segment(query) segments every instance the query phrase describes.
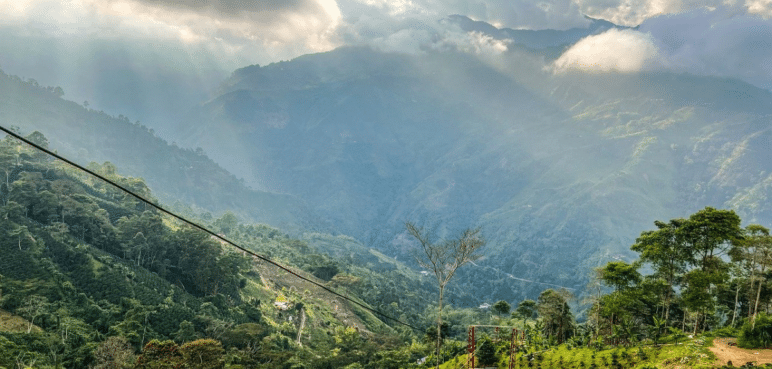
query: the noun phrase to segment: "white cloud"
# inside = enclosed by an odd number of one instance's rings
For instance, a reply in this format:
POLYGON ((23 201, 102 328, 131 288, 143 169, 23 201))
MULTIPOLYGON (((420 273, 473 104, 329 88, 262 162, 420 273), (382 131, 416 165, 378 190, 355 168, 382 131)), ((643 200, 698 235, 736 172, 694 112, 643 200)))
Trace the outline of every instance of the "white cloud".
POLYGON ((0 9, 10 9, 0 16, 0 25, 16 27, 29 34, 37 34, 43 37, 83 37, 93 39, 113 38, 178 40, 188 44, 232 51, 260 63, 291 58, 305 53, 326 51, 338 46, 337 31, 342 16, 335 0, 250 1, 221 0, 217 1, 105 0, 0 0, 0 9))
POLYGON ((713 10, 697 10, 680 14, 656 17, 648 20, 640 26, 640 30, 651 34, 659 47, 662 57, 667 60, 669 70, 696 74, 738 78, 762 88, 772 89, 772 21, 759 16, 738 13, 739 7, 719 7, 713 10))
POLYGON ((450 49, 476 55, 487 56, 493 56, 498 55, 508 50, 508 46, 512 40, 503 40, 495 39, 487 35, 477 32, 457 32, 447 31, 442 39, 430 46, 435 49, 450 49))
POLYGON ((637 72, 643 70, 650 69, 659 64, 659 54, 652 37, 648 34, 632 30, 623 30, 611 29, 601 34, 585 37, 570 48, 555 61, 553 65, 555 71, 559 73, 571 70, 576 70, 588 72, 637 72))
POLYGON ((733 3, 737 0, 575 0, 582 13, 594 18, 598 18, 607 20, 619 25, 632 26, 636 26, 650 18, 666 14, 670 14, 683 12, 701 8, 713 8, 733 3))
POLYGON ((585 26, 589 23, 584 17, 576 3, 572 0, 522 0, 518 1, 502 0, 338 0, 345 21, 349 23, 356 23, 361 15, 365 14, 372 18, 376 13, 380 17, 389 18, 395 21, 410 18, 433 22, 453 14, 461 14, 477 20, 481 20, 502 27, 532 29, 566 29, 585 26))
POLYGON ((747 9, 749 14, 753 14, 762 16, 766 19, 772 18, 772 0, 747 0, 744 5, 747 9))

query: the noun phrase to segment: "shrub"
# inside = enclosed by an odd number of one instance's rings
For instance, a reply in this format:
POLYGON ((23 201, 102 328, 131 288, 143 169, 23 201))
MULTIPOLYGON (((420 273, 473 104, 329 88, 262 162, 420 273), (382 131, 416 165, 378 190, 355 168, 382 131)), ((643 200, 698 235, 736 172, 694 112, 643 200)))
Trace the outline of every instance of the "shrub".
POLYGON ((738 337, 738 336, 740 332, 741 331, 734 327, 724 327, 711 332, 711 336, 712 335, 716 337, 738 337))
POLYGON ((769 347, 772 342, 772 317, 763 313, 758 315, 755 321, 755 326, 752 326, 750 321, 745 322, 738 338, 738 346, 745 348, 760 348, 769 347))

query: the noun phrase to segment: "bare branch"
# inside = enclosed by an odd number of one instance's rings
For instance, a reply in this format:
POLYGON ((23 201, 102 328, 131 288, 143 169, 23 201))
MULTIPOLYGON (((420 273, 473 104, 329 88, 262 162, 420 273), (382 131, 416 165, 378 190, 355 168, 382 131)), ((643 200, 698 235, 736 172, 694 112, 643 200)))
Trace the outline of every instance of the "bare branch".
POLYGON ((437 324, 437 345, 436 349, 437 367, 439 367, 440 337, 444 289, 454 275, 458 268, 467 263, 480 258, 479 250, 484 246, 485 242, 481 235, 479 228, 465 230, 458 239, 443 241, 434 244, 430 243, 428 235, 423 231, 410 222, 406 222, 406 230, 419 242, 424 257, 416 257, 417 262, 424 268, 432 270, 438 282, 439 292, 438 304, 439 308, 437 324))

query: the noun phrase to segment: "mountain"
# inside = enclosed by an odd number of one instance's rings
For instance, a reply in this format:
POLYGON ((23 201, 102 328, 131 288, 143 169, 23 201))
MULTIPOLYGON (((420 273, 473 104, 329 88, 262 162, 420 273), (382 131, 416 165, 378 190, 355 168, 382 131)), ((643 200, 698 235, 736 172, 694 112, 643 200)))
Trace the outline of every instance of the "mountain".
POLYGON ((259 191, 249 188, 239 179, 208 158, 200 149, 183 149, 158 137, 153 130, 136 122, 132 122, 125 116, 114 117, 61 98, 64 91, 38 85, 34 80, 26 80, 0 72, 0 121, 6 128, 16 125, 24 135, 37 131, 43 132, 49 139, 51 148, 83 165, 93 161, 101 163, 109 161, 121 168, 129 175, 144 178, 161 201, 168 204, 179 204, 216 213, 231 211, 246 219, 269 224, 288 230, 309 230, 320 225, 302 199, 289 195, 259 191))
POLYGON ((368 247, 411 264, 413 246, 404 230, 404 222, 412 221, 432 232, 436 239, 452 237, 466 227, 481 227, 488 241, 485 258, 462 270, 455 282, 460 291, 455 305, 470 306, 502 299, 514 302, 526 297, 534 298, 544 287, 561 286, 582 292, 592 269, 610 260, 631 258, 628 249, 640 232, 653 228, 653 221, 686 216, 706 206, 735 209, 746 221, 769 226, 772 215, 767 195, 770 186, 769 141, 770 92, 736 80, 665 72, 609 73, 553 72, 543 50, 563 50, 581 35, 599 32, 611 25, 595 20, 588 29, 523 32, 500 30, 456 16, 450 18, 470 30, 524 42, 498 54, 478 54, 457 48, 429 48, 417 53, 388 52, 368 47, 347 47, 264 66, 253 65, 235 71, 208 100, 165 131, 177 133, 172 145, 156 137, 151 130, 121 116, 115 118, 62 99, 60 91, 2 74, 0 117, 26 132, 45 131, 54 149, 83 161, 112 161, 132 176, 144 177, 161 201, 189 203, 194 210, 220 213, 230 209, 244 220, 268 223, 299 236, 317 231, 354 240, 329 243, 311 237, 313 247, 339 257, 368 254, 368 247))
POLYGON ((444 238, 468 227, 481 226, 488 242, 485 259, 461 272, 458 283, 475 287, 475 299, 460 304, 533 297, 546 286, 561 286, 582 291, 593 268, 610 260, 630 258, 628 249, 640 232, 653 227, 653 221, 682 217, 706 206, 735 209, 746 221, 771 225, 770 204, 766 197, 771 181, 769 114, 772 103, 771 93, 736 80, 661 72, 587 74, 572 72, 556 74, 514 48, 492 59, 454 51, 426 50, 418 54, 389 53, 365 47, 348 47, 274 64, 239 69, 224 83, 218 95, 187 117, 178 129, 182 146, 201 145, 214 160, 259 188, 298 196, 338 230, 396 257, 410 259, 410 243, 405 241, 404 221, 414 221, 444 238))
POLYGON ((511 40, 514 45, 521 46, 551 57, 556 58, 569 46, 574 44, 585 37, 602 33, 612 28, 623 29, 630 27, 619 26, 605 20, 586 17, 591 23, 585 28, 573 28, 566 30, 554 30, 550 29, 538 30, 498 28, 488 23, 474 20, 462 15, 452 15, 447 18, 447 21, 458 26, 465 32, 477 32, 501 40, 511 40))

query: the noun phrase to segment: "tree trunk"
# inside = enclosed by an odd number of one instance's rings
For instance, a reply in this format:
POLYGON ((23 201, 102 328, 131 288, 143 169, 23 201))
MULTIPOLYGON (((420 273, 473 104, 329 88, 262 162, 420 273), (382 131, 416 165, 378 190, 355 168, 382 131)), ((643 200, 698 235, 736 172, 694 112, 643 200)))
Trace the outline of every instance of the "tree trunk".
POLYGON ((754 280, 753 275, 751 278, 750 286, 748 292, 748 318, 750 319, 752 316, 753 309, 753 305, 751 303, 753 300, 754 280))
POLYGON ((439 369, 440 363, 440 356, 441 334, 441 329, 443 300, 444 286, 440 285, 439 304, 437 327, 436 358, 436 368, 439 369))
POLYGON ((680 330, 684 331, 685 329, 685 324, 687 313, 686 311, 683 312, 682 329, 680 330))
POLYGON ((666 329, 668 326, 669 313, 671 296, 672 292, 671 293, 672 288, 673 287, 671 287, 666 296, 666 303, 664 320, 666 329))
MULTIPOLYGON (((762 281, 760 280, 756 295, 752 319, 751 318, 752 324, 752 328, 755 328, 755 321, 758 311, 758 307, 760 296, 761 289, 762 285, 762 281)), ((763 275, 764 271, 764 267, 762 266, 761 274, 762 273, 763 275)))
POLYGON ((732 322, 731 323, 731 327, 734 327, 735 321, 737 314, 738 304, 739 292, 740 288, 740 284, 738 283, 736 290, 735 301, 733 312, 732 322))

